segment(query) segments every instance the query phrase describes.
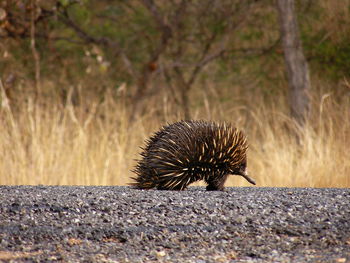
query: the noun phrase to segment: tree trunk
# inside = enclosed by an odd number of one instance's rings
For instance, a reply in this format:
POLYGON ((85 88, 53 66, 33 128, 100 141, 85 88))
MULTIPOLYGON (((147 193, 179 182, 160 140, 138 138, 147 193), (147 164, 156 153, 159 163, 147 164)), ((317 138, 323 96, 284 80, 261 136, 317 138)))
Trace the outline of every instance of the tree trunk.
POLYGON ((292 117, 303 127, 309 114, 310 106, 310 97, 309 99, 310 83, 308 65, 303 53, 298 27, 294 6, 294 0, 277 0, 277 4, 279 13, 280 27, 282 38, 284 54, 289 85, 289 100, 292 117))

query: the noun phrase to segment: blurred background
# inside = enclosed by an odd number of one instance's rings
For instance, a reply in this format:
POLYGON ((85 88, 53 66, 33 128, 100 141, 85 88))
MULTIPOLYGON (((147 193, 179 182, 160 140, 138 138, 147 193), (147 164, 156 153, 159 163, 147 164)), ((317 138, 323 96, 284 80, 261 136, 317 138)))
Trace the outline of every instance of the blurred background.
MULTIPOLYGON (((97 185, 125 185, 131 181, 132 170, 145 139, 165 124, 184 119, 200 119, 229 122, 245 131, 249 141, 248 170, 259 186, 314 187, 350 187, 350 0, 319 1, 269 0, 171 0, 167 1, 149 0, 1 0, 0 5, 0 184, 97 185)), ((248 186, 243 178, 231 176, 226 186, 248 186)))

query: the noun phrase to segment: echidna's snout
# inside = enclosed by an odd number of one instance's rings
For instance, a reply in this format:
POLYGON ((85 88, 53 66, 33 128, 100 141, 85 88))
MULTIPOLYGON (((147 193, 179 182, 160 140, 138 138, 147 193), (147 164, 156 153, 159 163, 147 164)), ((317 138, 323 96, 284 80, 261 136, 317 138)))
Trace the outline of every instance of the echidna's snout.
POLYGON ((240 171, 238 175, 242 176, 243 177, 250 183, 254 185, 256 185, 255 181, 251 178, 249 176, 248 171, 246 166, 244 169, 240 169, 240 171))

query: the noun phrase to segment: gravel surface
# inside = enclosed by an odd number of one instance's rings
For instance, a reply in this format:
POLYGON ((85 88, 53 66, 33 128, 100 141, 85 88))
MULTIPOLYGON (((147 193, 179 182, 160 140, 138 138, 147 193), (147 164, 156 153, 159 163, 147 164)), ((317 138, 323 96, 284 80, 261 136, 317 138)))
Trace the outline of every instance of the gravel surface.
POLYGON ((186 191, 135 190, 128 187, 14 186, 0 186, 0 262, 45 262, 49 261, 74 262, 222 262, 350 262, 350 189, 275 188, 226 188, 226 192, 207 192, 201 187, 191 187, 186 191))

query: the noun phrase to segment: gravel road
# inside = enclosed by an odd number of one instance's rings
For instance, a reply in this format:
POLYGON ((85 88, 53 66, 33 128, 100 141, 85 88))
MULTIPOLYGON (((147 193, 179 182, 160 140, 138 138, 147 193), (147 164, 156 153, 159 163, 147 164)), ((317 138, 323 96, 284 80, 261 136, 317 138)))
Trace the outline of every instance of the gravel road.
POLYGON ((0 261, 5 262, 187 262, 205 263, 212 262, 350 262, 350 189, 273 188, 246 187, 242 188, 226 188, 226 192, 207 192, 201 187, 191 187, 186 191, 179 192, 175 191, 137 190, 127 187, 19 186, 0 186, 0 261))

